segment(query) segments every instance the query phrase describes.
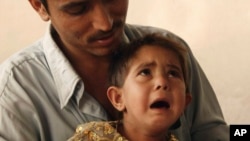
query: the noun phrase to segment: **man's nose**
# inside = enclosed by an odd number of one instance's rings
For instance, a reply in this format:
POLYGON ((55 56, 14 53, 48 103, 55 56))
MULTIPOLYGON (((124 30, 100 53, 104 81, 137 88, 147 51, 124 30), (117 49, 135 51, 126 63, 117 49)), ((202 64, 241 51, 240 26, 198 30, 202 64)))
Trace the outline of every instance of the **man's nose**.
POLYGON ((93 13, 92 17, 93 19, 92 23, 94 28, 98 30, 104 31, 108 31, 112 29, 113 24, 113 20, 110 12, 108 11, 110 10, 101 3, 97 3, 99 4, 95 4, 93 8, 93 13))

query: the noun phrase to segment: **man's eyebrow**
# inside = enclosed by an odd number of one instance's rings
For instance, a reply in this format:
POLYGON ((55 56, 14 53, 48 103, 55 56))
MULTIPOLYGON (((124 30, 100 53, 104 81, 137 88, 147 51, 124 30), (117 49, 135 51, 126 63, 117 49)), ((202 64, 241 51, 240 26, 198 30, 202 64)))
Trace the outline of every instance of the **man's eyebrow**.
POLYGON ((60 6, 60 9, 63 10, 70 8, 75 6, 82 5, 85 3, 87 4, 88 1, 86 0, 79 0, 81 1, 77 1, 69 2, 60 6))

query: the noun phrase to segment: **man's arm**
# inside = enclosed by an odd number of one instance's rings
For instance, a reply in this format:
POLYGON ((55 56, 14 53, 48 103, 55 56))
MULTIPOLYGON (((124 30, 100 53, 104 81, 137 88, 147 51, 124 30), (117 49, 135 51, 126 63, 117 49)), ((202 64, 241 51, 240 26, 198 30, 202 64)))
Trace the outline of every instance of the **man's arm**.
MULTIPOLYGON (((36 135, 36 130, 31 126, 34 126, 33 121, 28 121, 30 122, 24 121, 27 120, 32 119, 33 114, 27 114, 26 116, 31 118, 24 119, 20 116, 17 116, 15 115, 19 113, 13 114, 10 110, 10 108, 6 109, 3 105, 0 105, 0 115, 1 113, 0 120, 0 124, 1 122, 0 129, 0 140, 7 141, 29 141, 33 140, 33 141, 37 140, 38 137, 33 136, 36 135)), ((8 102, 8 98, 5 98, 1 97, 1 104, 8 102)), ((17 103, 16 108, 18 109, 24 107, 18 107, 22 105, 19 105, 17 103)), ((7 104, 4 106, 8 106, 8 104, 7 104)))
POLYGON ((191 93, 193 102, 189 105, 185 113, 185 115, 187 119, 190 123, 190 132, 192 140, 193 141, 229 141, 229 127, 226 123, 223 116, 220 106, 215 93, 208 80, 205 74, 195 58, 194 57, 190 49, 189 48, 190 66, 190 73, 191 77, 190 88, 191 93))

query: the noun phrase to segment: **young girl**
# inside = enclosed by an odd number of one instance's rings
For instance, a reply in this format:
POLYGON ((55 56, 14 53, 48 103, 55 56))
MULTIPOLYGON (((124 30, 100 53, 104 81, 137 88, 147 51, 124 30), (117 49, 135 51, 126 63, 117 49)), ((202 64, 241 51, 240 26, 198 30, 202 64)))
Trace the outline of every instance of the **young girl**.
POLYGON ((188 89, 188 83, 189 81, 187 69, 187 53, 185 48, 173 40, 161 37, 160 35, 152 34, 153 35, 148 35, 133 42, 117 51, 112 59, 112 62, 110 66, 110 86, 107 91, 107 95, 110 101, 116 109, 122 113, 122 120, 106 122, 92 122, 80 125, 78 127, 74 136, 69 140, 86 141, 152 141, 177 141, 176 137, 169 132, 172 127, 178 123, 179 118, 188 104, 190 103, 191 99, 188 89))

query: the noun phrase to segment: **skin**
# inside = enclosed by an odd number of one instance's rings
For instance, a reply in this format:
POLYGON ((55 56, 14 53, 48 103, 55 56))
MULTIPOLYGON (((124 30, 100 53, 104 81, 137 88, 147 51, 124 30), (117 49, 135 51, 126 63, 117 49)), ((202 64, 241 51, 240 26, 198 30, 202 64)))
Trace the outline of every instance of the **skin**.
POLYGON ((114 113, 114 109, 106 96, 107 85, 103 85, 107 83, 107 73, 109 62, 109 54, 118 47, 121 41, 124 26, 128 7, 128 0, 47 0, 48 5, 48 9, 45 8, 39 0, 29 0, 30 3, 44 21, 48 21, 50 20, 53 27, 57 34, 53 36, 57 44, 69 60, 76 71, 83 80, 85 85, 86 91, 98 100, 111 115, 114 113))
POLYGON ((168 130, 176 121, 180 117, 184 110, 191 100, 191 95, 186 92, 186 88, 180 62, 176 54, 170 50, 162 47, 145 45, 140 49, 137 52, 135 56, 129 63, 129 70, 123 86, 119 88, 114 86, 110 87, 107 94, 112 103, 119 111, 123 111, 123 128, 120 132, 127 138, 132 141, 140 140, 147 141, 162 141, 166 140, 165 137, 168 130), (169 106, 155 106, 153 105, 159 101, 163 101, 169 104, 169 106))

